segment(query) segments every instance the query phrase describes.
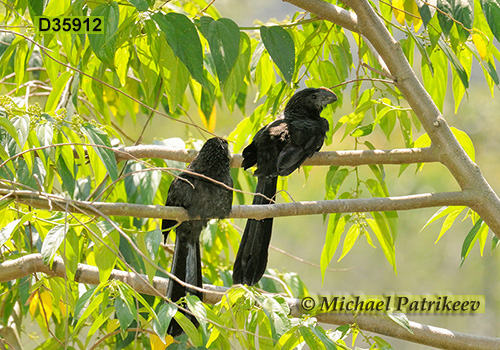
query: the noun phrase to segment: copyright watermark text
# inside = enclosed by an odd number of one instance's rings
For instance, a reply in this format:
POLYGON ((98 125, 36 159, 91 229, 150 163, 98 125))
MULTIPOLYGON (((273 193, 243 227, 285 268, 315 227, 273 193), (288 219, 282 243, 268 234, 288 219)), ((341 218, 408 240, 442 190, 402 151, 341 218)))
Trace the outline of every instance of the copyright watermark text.
POLYGON ((408 314, 458 314, 481 313, 485 312, 485 295, 331 295, 329 296, 307 296, 300 298, 300 307, 302 312, 315 314, 329 312, 337 313, 352 312, 372 313, 381 312, 400 312, 408 314))

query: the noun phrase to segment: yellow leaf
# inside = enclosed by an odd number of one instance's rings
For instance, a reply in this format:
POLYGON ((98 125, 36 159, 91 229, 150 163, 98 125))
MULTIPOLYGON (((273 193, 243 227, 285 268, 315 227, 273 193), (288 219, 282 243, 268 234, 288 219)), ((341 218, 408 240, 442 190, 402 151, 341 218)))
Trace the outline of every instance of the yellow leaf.
POLYGON ((150 338, 151 349, 154 350, 163 350, 167 348, 168 346, 174 342, 174 338, 170 335, 165 336, 165 342, 163 342, 156 334, 152 334, 150 338))
POLYGON ((40 313, 44 319, 49 320, 51 317, 53 312, 52 297, 51 293, 47 291, 41 292, 37 291, 32 294, 30 301, 29 310, 33 318, 38 308, 40 313))
POLYGON ((111 333, 116 330, 119 326, 119 320, 117 319, 112 319, 107 322, 106 332, 111 333))
POLYGON ((405 21, 405 13, 401 10, 404 10, 404 0, 393 0, 392 3, 396 20, 402 25, 404 25, 405 21))
POLYGON ((209 115, 208 122, 205 115, 201 109, 199 107, 198 110, 199 114, 204 126, 208 131, 213 132, 215 128, 217 116, 215 104, 214 103, 210 116, 209 115))
POLYGON ((60 298, 59 303, 59 309, 62 315, 66 314, 66 305, 60 298))
POLYGON ((419 29, 423 23, 421 19, 417 4, 415 0, 406 0, 405 3, 405 10, 413 16, 408 15, 407 21, 413 23, 414 29, 417 33, 419 29))
POLYGON ((31 296, 30 299, 29 310, 32 317, 34 317, 36 311, 39 303, 39 297, 38 292, 34 292, 31 296))
POLYGON ((473 42, 476 47, 481 58, 482 59, 484 60, 487 56, 487 45, 484 39, 481 34, 474 33, 472 36, 472 38, 473 42))
POLYGON ((47 291, 44 291, 40 293, 41 305, 42 310, 41 311, 42 315, 44 315, 47 320, 51 318, 53 310, 52 297, 51 293, 47 291))
POLYGON ((87 262, 88 265, 97 266, 95 260, 95 254, 93 250, 91 251, 89 251, 86 258, 87 262))
POLYGON ((210 336, 208 341, 207 342, 207 348, 217 339, 220 334, 220 331, 216 328, 214 327, 210 333, 210 336))

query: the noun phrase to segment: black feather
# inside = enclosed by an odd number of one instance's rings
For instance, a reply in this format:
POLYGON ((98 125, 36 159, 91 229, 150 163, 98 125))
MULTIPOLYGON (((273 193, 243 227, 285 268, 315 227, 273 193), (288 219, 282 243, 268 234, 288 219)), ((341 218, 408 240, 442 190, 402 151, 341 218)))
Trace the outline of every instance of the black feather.
MULTIPOLYGON (((176 244, 172 264, 171 273, 182 281, 200 288, 202 287, 201 261, 200 254, 199 237, 209 218, 223 218, 228 216, 231 210, 233 192, 225 187, 210 180, 213 179, 230 187, 234 186, 230 174, 230 160, 227 141, 217 138, 212 138, 205 143, 198 155, 188 167, 188 172, 181 173, 171 184, 167 195, 166 206, 179 206, 186 209, 191 220, 183 222, 176 228, 176 244), (197 176, 196 174, 204 175, 204 177, 197 176)), ((175 302, 188 294, 195 295, 202 299, 202 292, 186 287, 170 278, 167 290, 167 298, 175 302)), ((176 225, 177 221, 164 219, 161 224, 165 240, 172 228, 176 225)), ((173 318, 168 329, 168 333, 173 336, 181 335, 182 329, 173 318)), ((198 324, 195 318, 191 315, 186 315, 196 325, 198 324)))
MULTIPOLYGON (((277 176, 286 176, 290 174, 322 147, 329 126, 328 121, 319 115, 325 106, 337 100, 336 94, 325 88, 306 88, 294 94, 285 107, 284 116, 261 128, 256 134, 251 144, 244 149, 242 166, 246 169, 252 166, 258 165, 254 175, 258 177, 256 192, 263 194, 269 198, 274 198, 276 192, 277 176)), ((268 257, 268 249, 272 232, 273 218, 269 218, 262 220, 248 219, 235 261, 233 271, 233 283, 240 284, 254 285, 260 280, 266 269, 268 257)), ((253 204, 268 204, 271 202, 256 194, 253 204)))

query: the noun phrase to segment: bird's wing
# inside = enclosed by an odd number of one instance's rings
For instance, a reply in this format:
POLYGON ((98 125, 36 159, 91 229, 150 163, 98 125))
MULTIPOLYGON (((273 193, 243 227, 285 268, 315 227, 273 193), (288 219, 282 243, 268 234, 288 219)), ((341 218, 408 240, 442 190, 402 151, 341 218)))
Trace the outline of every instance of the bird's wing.
POLYGON ((245 148, 242 153, 243 157, 242 165, 241 165, 245 170, 251 167, 257 163, 257 148, 254 142, 253 142, 245 148))
POLYGON ((319 149, 320 149, 323 143, 323 136, 319 137, 312 135, 307 135, 307 137, 300 138, 298 143, 293 141, 286 145, 280 153, 277 160, 277 171, 280 176, 286 176, 290 174, 302 164, 306 159, 310 157, 319 149))
MULTIPOLYGON (((167 198, 165 206, 175 206, 182 207, 188 210, 193 200, 193 182, 191 177, 184 173, 172 181, 168 191, 167 198)), ((162 222, 162 230, 166 241, 170 229, 174 227, 178 222, 175 220, 164 219, 162 222)))
POLYGON ((278 174, 281 176, 286 176, 290 174, 295 170, 308 158, 313 154, 310 151, 300 146, 295 145, 290 143, 281 152, 278 157, 277 166, 278 174))

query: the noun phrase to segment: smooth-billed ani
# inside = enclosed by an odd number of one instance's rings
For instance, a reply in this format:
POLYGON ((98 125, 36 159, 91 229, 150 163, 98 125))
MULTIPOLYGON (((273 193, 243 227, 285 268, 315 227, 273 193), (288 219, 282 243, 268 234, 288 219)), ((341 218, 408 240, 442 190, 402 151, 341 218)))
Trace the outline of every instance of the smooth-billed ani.
MULTIPOLYGON (((325 106, 336 101, 337 97, 333 92, 326 88, 307 88, 295 93, 287 103, 283 116, 260 129, 255 135, 251 144, 244 149, 242 167, 246 169, 256 164, 257 168, 253 174, 259 178, 255 192, 262 194, 269 199, 256 195, 253 201, 254 205, 270 204, 276 193, 277 181, 278 176, 287 176, 300 166, 303 162, 321 148, 329 128, 328 121, 319 115, 325 106)), ((261 220, 248 219, 235 261, 233 271, 233 283, 238 284, 254 285, 260 280, 266 269, 268 257, 268 249, 272 231, 273 217, 261 220)))
MULTIPOLYGON (((233 183, 230 173, 230 159, 227 141, 219 138, 210 138, 204 145, 197 156, 186 169, 193 173, 183 172, 170 184, 165 206, 179 206, 186 209, 190 218, 198 218, 194 220, 185 221, 176 227, 176 242, 171 271, 180 280, 200 288, 202 287, 202 280, 199 238, 202 230, 208 222, 208 218, 223 218, 228 216, 231 210, 233 193, 234 192, 206 178, 210 178, 231 187, 233 183), (200 174, 205 177, 198 176, 192 173, 200 174)), ((168 284, 167 297, 174 302, 189 294, 196 295, 202 300, 202 293, 197 290, 183 286, 171 278, 168 284)), ((161 223, 165 241, 171 229, 176 225, 177 221, 164 219, 161 223)), ((168 329, 169 335, 176 336, 182 334, 182 329, 173 318, 168 329)), ((198 324, 193 315, 187 315, 196 326, 198 324)))

